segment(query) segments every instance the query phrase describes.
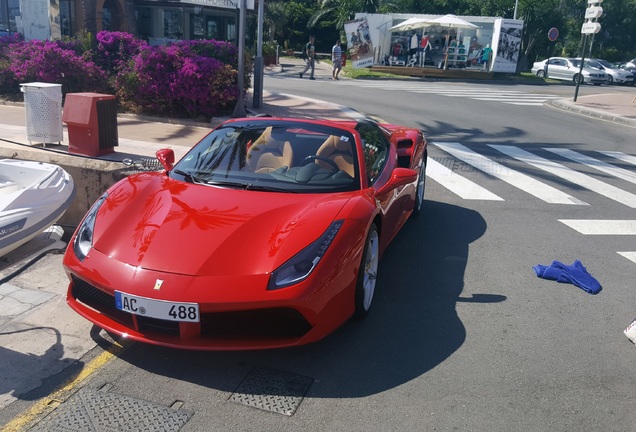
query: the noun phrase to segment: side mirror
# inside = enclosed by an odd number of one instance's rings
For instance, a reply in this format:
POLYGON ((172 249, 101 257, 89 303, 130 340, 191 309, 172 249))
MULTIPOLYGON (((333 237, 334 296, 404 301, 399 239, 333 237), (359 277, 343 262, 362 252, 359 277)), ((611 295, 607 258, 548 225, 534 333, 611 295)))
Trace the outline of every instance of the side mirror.
POLYGON ((166 171, 170 171, 173 167, 175 161, 175 157, 173 149, 161 149, 156 152, 156 157, 166 171))
POLYGON ((392 173, 391 177, 388 183, 377 192, 380 194, 387 192, 387 191, 398 187, 407 185, 413 183, 417 180, 417 175, 418 175, 416 171, 408 168, 395 168, 392 173))

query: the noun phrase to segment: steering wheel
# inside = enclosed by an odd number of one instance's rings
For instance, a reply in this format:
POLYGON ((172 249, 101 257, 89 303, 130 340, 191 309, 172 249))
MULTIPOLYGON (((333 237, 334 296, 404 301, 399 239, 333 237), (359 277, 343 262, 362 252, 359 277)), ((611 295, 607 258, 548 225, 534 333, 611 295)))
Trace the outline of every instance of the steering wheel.
POLYGON ((334 161, 328 158, 320 156, 315 155, 311 155, 309 156, 308 156, 302 161, 301 166, 304 166, 308 164, 312 161, 315 160, 319 160, 324 162, 328 164, 334 171, 336 173, 340 171, 340 169, 334 161))

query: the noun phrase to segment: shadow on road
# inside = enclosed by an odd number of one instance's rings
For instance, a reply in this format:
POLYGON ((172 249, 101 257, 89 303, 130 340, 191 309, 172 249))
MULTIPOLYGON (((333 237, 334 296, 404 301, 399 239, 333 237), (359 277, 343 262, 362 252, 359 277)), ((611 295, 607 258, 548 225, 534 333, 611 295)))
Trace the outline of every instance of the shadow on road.
POLYGON ((312 377, 316 380, 308 393, 313 397, 336 398, 360 397, 386 391, 420 376, 441 363, 455 352, 464 342, 466 335, 464 327, 456 312, 456 302, 490 303, 504 301, 507 297, 493 294, 478 294, 468 298, 460 298, 463 289, 465 268, 469 257, 469 244, 486 233, 486 222, 476 211, 443 203, 426 201, 426 208, 420 218, 409 221, 387 250, 381 261, 376 295, 371 313, 364 321, 349 323, 320 342, 299 348, 243 352, 186 352, 136 343, 122 355, 122 359, 150 372, 212 388, 233 392, 248 372, 255 367, 267 367, 312 377))

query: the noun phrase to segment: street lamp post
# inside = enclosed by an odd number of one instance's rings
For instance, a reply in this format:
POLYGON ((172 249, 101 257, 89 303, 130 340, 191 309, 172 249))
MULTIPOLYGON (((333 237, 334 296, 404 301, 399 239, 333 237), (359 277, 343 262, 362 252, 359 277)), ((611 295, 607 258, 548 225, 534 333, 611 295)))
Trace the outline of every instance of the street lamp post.
POLYGON ((244 64, 245 42, 246 11, 246 0, 240 0, 239 17, 238 51, 238 75, 237 79, 238 93, 236 105, 232 117, 246 117, 247 115, 244 104, 244 64))
POLYGON ((257 54, 254 63, 254 78, 253 101, 253 108, 261 108, 263 95, 263 74, 264 62, 262 53, 263 33, 264 0, 259 0, 258 9, 257 41, 257 54))

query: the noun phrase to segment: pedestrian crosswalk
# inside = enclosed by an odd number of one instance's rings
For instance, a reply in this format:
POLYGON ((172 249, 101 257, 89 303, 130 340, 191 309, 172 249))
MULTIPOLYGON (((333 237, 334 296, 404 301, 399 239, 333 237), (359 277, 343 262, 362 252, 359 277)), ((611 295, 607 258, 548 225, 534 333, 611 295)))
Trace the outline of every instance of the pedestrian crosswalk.
POLYGON ((337 85, 371 88, 379 90, 398 91, 433 94, 451 97, 458 97, 484 101, 491 101, 514 105, 533 106, 540 106, 553 99, 557 99, 563 97, 552 94, 537 94, 520 91, 510 90, 500 90, 482 86, 471 86, 461 85, 452 87, 446 84, 411 81, 377 81, 355 80, 340 80, 337 85))
MULTIPOLYGON (((483 146, 477 151, 457 142, 431 142, 429 153, 436 154, 438 149, 449 156, 429 157, 426 176, 464 200, 505 201, 503 197, 478 184, 479 176, 470 175, 472 171, 477 171, 499 180, 545 203, 559 205, 590 206, 587 202, 573 195, 583 189, 630 208, 636 208, 636 187, 636 175, 633 171, 616 165, 628 166, 636 165, 636 156, 614 151, 590 151, 585 153, 558 147, 537 148, 530 151, 517 146, 491 144, 483 146), (529 172, 548 173, 553 185, 532 176, 529 172), (598 179, 589 172, 600 172, 598 179), (547 153, 548 157, 542 157, 536 153, 547 153), (467 171, 466 166, 473 168, 467 171)), ((636 220, 622 219, 613 220, 559 219, 561 223, 583 235, 600 236, 636 236, 636 220)), ((636 264, 636 251, 616 251, 620 255, 636 264)))

